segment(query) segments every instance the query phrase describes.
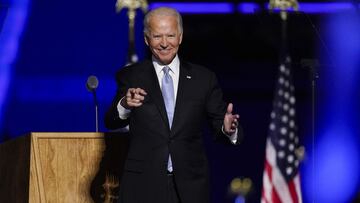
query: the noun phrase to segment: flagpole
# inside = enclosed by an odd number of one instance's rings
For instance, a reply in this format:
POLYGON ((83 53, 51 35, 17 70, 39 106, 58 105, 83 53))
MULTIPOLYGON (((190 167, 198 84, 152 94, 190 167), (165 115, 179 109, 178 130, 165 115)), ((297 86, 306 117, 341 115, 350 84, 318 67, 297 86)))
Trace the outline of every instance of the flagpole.
POLYGON ((148 9, 148 4, 146 0, 117 0, 116 5, 116 11, 119 13, 122 9, 127 8, 128 10, 127 14, 129 22, 129 28, 128 35, 129 43, 127 59, 127 64, 130 64, 134 63, 138 61, 138 57, 136 53, 135 46, 135 27, 136 9, 141 8, 144 13, 146 13, 148 9))
POLYGON ((299 146, 298 129, 296 122, 296 106, 295 91, 292 74, 291 65, 291 59, 288 53, 288 37, 287 26, 288 14, 287 12, 289 9, 298 10, 298 3, 294 0, 270 0, 269 6, 270 10, 280 11, 281 23, 281 37, 280 64, 274 92, 273 107, 270 117, 270 121, 268 135, 266 144, 265 163, 263 179, 263 185, 261 202, 266 202, 270 203, 279 202, 283 203, 294 202, 303 203, 302 199, 299 169, 299 165, 303 154, 304 148, 299 146))
POLYGON ((288 48, 287 45, 287 16, 288 18, 287 12, 282 10, 281 12, 280 10, 281 24, 282 34, 281 55, 281 60, 282 62, 285 61, 286 56, 288 48))

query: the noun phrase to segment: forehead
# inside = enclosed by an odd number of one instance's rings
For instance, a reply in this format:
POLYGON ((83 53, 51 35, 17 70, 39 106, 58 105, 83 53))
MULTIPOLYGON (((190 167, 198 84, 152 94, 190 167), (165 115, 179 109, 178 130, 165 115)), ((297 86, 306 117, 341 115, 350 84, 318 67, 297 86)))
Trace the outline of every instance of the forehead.
POLYGON ((149 18, 149 23, 150 31, 154 32, 158 32, 167 31, 174 32, 178 31, 178 24, 177 17, 173 15, 154 15, 149 18))

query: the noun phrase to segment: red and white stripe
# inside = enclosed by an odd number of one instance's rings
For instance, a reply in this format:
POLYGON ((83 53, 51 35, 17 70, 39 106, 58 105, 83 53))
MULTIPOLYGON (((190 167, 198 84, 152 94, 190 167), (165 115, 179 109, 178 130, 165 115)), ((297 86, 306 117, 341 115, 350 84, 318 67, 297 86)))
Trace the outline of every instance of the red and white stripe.
POLYGON ((261 203, 302 203, 300 183, 300 178, 298 173, 293 180, 287 183, 285 179, 282 175, 276 163, 276 151, 269 137, 267 140, 265 166, 263 178, 263 187, 262 194, 261 203))

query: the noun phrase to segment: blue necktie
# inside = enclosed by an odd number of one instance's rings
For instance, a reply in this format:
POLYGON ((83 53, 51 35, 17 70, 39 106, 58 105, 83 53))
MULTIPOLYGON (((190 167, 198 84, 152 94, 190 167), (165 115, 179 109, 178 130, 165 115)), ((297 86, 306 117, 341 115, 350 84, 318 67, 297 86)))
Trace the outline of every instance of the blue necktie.
MULTIPOLYGON (((173 119, 175 102, 173 81, 172 78, 169 73, 170 69, 168 66, 163 67, 164 75, 162 79, 162 93, 166 109, 169 123, 170 129, 171 129, 173 119)), ((173 171, 171 157, 169 153, 168 165, 167 166, 167 170, 171 172, 173 171)))
POLYGON ((175 106, 174 99, 174 90, 173 81, 171 76, 169 73, 170 69, 167 65, 163 68, 164 74, 162 81, 162 93, 165 104, 166 109, 169 123, 170 129, 171 129, 173 119, 174 109, 174 104, 175 106))

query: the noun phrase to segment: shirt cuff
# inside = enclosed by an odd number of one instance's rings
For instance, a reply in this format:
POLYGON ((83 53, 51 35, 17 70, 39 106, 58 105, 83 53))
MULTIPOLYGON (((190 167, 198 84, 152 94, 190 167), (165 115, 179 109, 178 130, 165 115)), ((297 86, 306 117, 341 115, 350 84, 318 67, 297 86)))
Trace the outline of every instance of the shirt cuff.
POLYGON ((130 114, 131 110, 125 108, 121 105, 121 101, 125 98, 124 97, 122 98, 121 99, 117 105, 117 109, 119 114, 120 119, 125 120, 130 116, 130 114))
POLYGON ((222 128, 222 132, 228 137, 232 144, 236 144, 238 136, 238 129, 236 128, 235 132, 230 135, 229 136, 226 132, 225 134, 224 127, 223 125, 222 128))

